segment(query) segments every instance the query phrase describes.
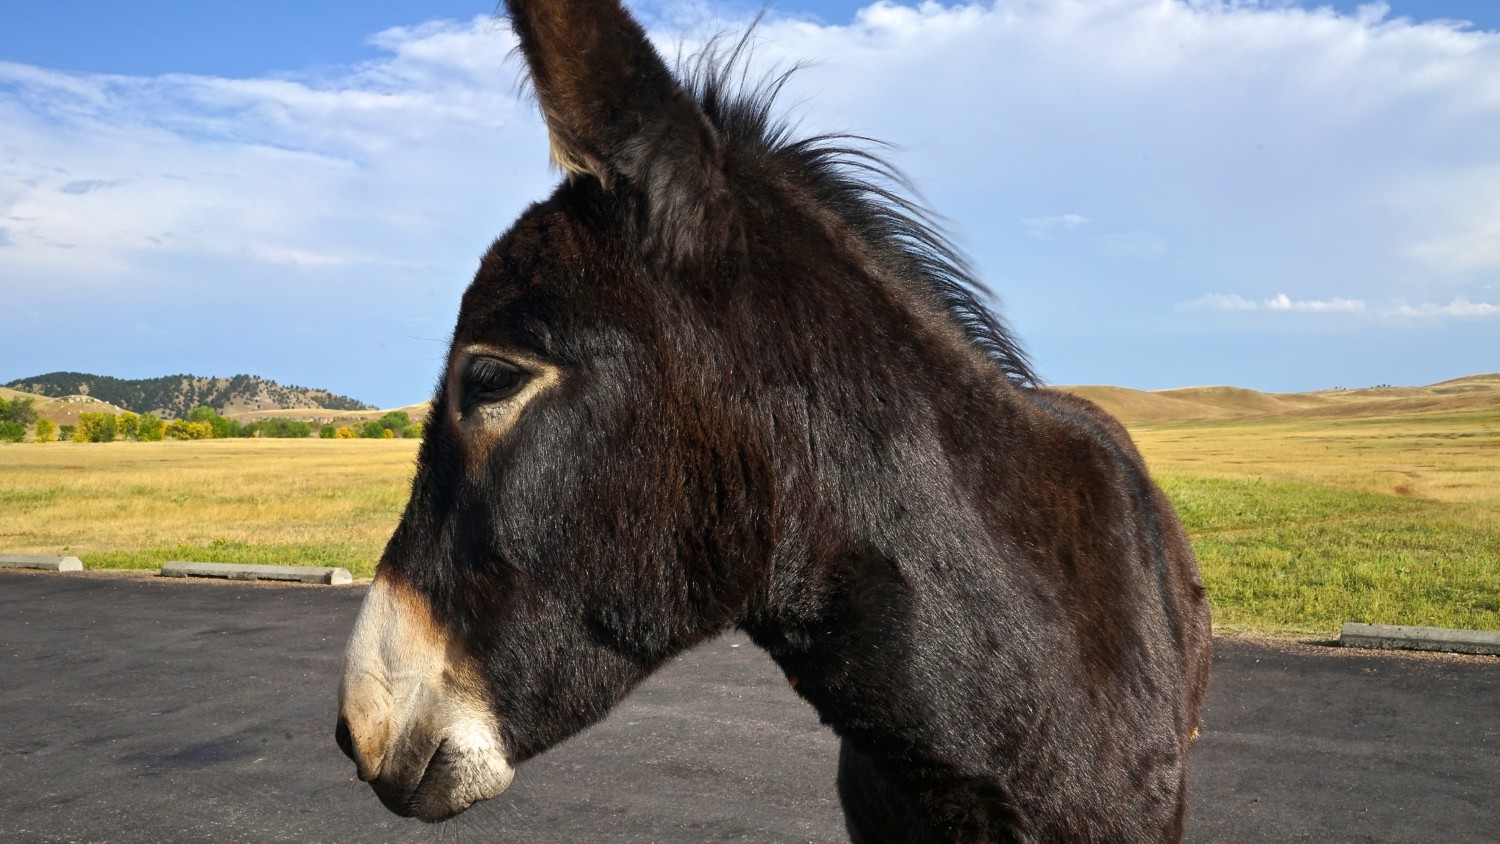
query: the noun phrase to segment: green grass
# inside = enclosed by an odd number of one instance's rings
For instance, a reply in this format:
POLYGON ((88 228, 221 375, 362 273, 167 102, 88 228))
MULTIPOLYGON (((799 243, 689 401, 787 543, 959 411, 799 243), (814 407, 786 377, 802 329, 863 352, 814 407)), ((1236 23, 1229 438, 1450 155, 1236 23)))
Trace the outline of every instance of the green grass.
POLYGON ((1214 608, 1216 625, 1223 631, 1274 632, 1319 637, 1331 636, 1344 621, 1500 630, 1500 528, 1471 505, 1459 505, 1304 483, 1162 473, 1158 480, 1176 505, 1193 541, 1214 608))
POLYGON ((91 569, 156 569, 173 560, 253 564, 344 567, 355 577, 368 577, 373 575, 376 550, 364 543, 289 543, 279 544, 221 540, 202 544, 163 545, 125 550, 92 552, 85 555, 87 567, 91 569))
MULTIPOLYGON (((1469 411, 1354 418, 1286 417, 1133 426, 1132 433, 1182 518, 1198 551, 1219 631, 1329 638, 1343 621, 1500 629, 1500 411, 1469 411)), ((153 568, 169 560, 343 566, 357 576, 369 576, 404 506, 415 453, 413 441, 225 440, 193 442, 84 444, 65 443, 0 445, 0 549, 13 553, 76 554, 91 568, 153 568)))

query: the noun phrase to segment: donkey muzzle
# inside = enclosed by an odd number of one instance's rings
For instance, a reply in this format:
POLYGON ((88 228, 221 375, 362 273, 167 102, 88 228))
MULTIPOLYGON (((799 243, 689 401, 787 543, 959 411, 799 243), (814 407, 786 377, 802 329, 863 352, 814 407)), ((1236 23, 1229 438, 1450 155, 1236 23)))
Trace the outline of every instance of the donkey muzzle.
POLYGON ((452 817, 477 802, 498 795, 509 786, 515 773, 505 754, 497 720, 487 702, 474 661, 435 622, 424 598, 392 578, 377 576, 358 617, 346 654, 334 740, 355 763, 359 778, 369 784, 383 804, 398 815, 436 822, 452 817))

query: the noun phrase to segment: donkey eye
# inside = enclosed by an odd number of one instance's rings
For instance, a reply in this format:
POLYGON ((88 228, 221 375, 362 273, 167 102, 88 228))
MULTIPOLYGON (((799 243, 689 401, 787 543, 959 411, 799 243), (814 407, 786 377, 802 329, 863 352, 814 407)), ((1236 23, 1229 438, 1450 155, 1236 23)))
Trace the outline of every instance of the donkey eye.
POLYGON ((465 372, 465 406, 472 406, 479 403, 498 401, 516 394, 530 377, 526 371, 505 360, 488 357, 476 357, 470 361, 465 372))

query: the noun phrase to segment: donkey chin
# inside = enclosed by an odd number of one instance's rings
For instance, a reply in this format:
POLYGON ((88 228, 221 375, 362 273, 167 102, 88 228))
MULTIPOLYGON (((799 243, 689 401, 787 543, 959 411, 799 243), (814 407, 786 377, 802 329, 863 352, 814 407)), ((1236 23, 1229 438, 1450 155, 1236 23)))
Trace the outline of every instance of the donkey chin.
POLYGON ((499 795, 510 785, 515 773, 505 754, 497 721, 484 700, 471 659, 441 633, 420 597, 402 586, 377 577, 362 607, 349 643, 339 695, 340 711, 336 732, 337 743, 356 764, 359 779, 369 783, 382 803, 396 814, 435 823, 453 817, 476 802, 499 795))

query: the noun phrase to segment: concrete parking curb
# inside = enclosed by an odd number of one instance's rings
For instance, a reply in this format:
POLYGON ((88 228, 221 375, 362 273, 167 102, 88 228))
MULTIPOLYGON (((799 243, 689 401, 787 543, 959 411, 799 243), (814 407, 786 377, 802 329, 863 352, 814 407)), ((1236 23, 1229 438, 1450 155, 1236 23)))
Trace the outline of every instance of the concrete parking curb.
POLYGON ((210 563, 183 561, 169 561, 162 566, 161 575, 169 577, 204 577, 237 580, 270 580, 335 585, 346 585, 353 581, 348 570, 343 568, 298 566, 210 563))
POLYGON ((82 562, 74 556, 32 555, 0 554, 0 568, 15 568, 38 569, 63 572, 84 570, 82 562))
POLYGON ((1342 626, 1339 642, 1341 646, 1367 648, 1421 650, 1488 655, 1500 655, 1500 632, 1392 625, 1379 625, 1348 622, 1342 626))

